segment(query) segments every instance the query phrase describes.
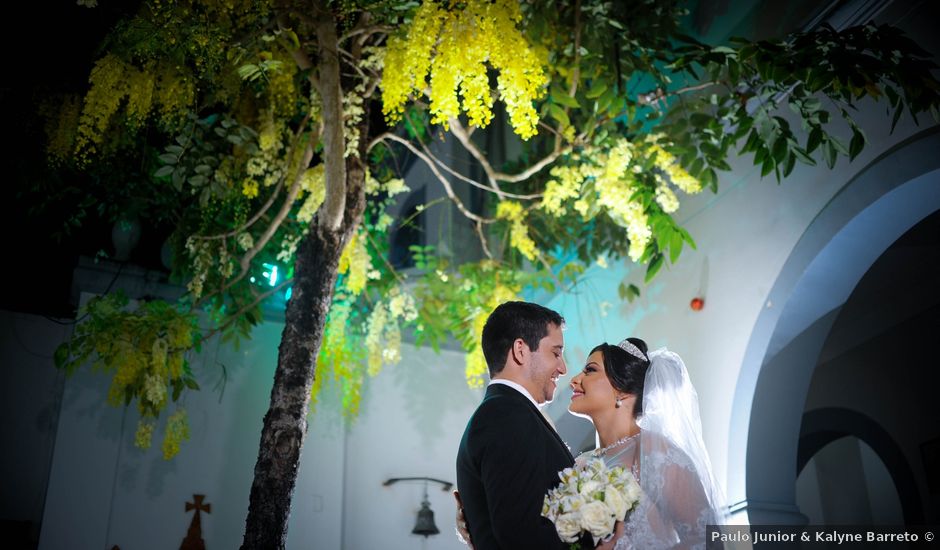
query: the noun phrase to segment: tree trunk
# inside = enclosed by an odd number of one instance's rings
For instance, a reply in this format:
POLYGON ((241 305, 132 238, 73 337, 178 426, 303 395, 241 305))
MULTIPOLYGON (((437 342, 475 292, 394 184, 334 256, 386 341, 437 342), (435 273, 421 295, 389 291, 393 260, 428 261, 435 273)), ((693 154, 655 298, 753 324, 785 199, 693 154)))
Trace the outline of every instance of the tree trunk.
MULTIPOLYGON (((295 278, 291 298, 288 303, 269 410, 265 416, 258 457, 256 464, 242 549, 247 550, 283 549, 286 545, 289 514, 307 425, 306 420, 316 361, 337 277, 338 261, 344 247, 361 222, 365 203, 363 186, 365 172, 358 159, 352 157, 346 161, 347 189, 343 224, 337 232, 313 226, 298 248, 295 264, 295 278)), ((362 135, 367 135, 367 122, 361 126, 362 135)))
MULTIPOLYGON (((250 498, 242 550, 263 550, 282 549, 286 546, 288 522, 307 425, 306 419, 317 358, 337 277, 338 262, 344 248, 361 223, 365 206, 364 184, 365 170, 360 159, 366 158, 367 139, 360 140, 358 154, 344 158, 342 91, 335 23, 327 5, 318 3, 319 85, 324 102, 323 125, 324 147, 323 161, 326 165, 327 199, 296 253, 292 294, 288 303, 269 410, 265 416, 250 498)), ((368 105, 359 125, 360 136, 369 136, 368 105)))
POLYGON ((322 234, 312 228, 298 248, 295 266, 295 277, 291 298, 288 302, 269 409, 265 416, 250 498, 243 549, 267 549, 284 548, 291 504, 307 422, 306 418, 314 375, 314 368, 337 275, 338 262, 345 240, 340 232, 322 234))

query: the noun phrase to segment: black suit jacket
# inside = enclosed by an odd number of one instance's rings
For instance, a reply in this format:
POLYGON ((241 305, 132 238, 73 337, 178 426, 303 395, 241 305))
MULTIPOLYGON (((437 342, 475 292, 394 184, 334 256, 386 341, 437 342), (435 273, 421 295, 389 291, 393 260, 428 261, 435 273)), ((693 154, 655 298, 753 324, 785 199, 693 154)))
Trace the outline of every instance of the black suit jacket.
POLYGON ((542 550, 565 549, 569 546, 560 540, 552 523, 540 515, 546 492, 559 483, 558 472, 574 463, 571 453, 537 408, 523 394, 501 383, 488 386, 484 399, 469 421, 459 447, 456 466, 457 483, 474 547, 478 550, 510 550, 525 549, 542 550))

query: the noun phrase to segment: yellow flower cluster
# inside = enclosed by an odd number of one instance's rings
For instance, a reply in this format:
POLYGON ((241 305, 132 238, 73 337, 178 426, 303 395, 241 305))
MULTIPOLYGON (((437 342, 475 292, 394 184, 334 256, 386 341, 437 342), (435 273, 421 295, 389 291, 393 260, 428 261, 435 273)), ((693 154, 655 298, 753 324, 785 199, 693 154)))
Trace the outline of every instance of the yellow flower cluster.
POLYGON ((489 86, 487 71, 489 65, 498 71, 497 88, 509 114, 514 131, 525 140, 535 135, 538 116, 532 103, 543 94, 547 83, 542 61, 531 47, 518 27, 522 17, 517 0, 467 0, 460 10, 443 8, 437 1, 429 0, 419 7, 405 37, 393 36, 388 42, 382 86, 383 92, 383 112, 391 124, 401 119, 408 96, 413 92, 424 93, 430 76, 430 110, 432 122, 447 127, 449 119, 465 112, 472 126, 485 127, 492 119, 493 96, 489 86))
MULTIPOLYGON (((490 312, 503 302, 519 300, 517 290, 497 282, 485 303, 485 307, 477 309, 471 320, 471 328, 474 342, 481 342, 483 328, 490 312)), ((465 375, 468 386, 472 388, 483 387, 488 369, 487 364, 480 345, 478 345, 467 353, 465 361, 465 375)))
POLYGON ((134 445, 141 449, 149 449, 152 443, 152 436, 154 428, 153 422, 145 418, 140 418, 135 434, 134 445))
POLYGON ((266 92, 269 105, 276 116, 292 116, 296 111, 296 89, 294 77, 297 70, 297 65, 284 50, 280 49, 274 55, 280 63, 266 73, 267 77, 267 85, 266 92))
POLYGON ((186 287, 192 295, 193 300, 197 300, 201 296, 205 283, 214 260, 213 251, 210 242, 202 239, 195 238, 191 236, 187 241, 185 247, 190 259, 190 264, 192 276, 186 287))
POLYGON ((81 101, 76 95, 67 95, 41 105, 40 111, 46 118, 45 130, 47 137, 47 158, 52 166, 57 166, 69 159, 72 153, 81 110, 81 101))
POLYGON ((672 213, 679 209, 679 200, 667 183, 658 173, 656 179, 658 183, 656 189, 656 194, 655 199, 665 213, 672 213))
POLYGON ((670 153, 657 144, 654 143, 649 146, 649 155, 655 155, 655 165, 668 176, 672 184, 688 194, 695 194, 701 191, 702 187, 700 181, 690 175, 686 170, 682 168, 677 159, 670 153))
POLYGON ((547 182, 540 207, 548 213, 554 215, 560 215, 564 213, 563 203, 569 199, 576 198, 580 195, 581 187, 585 177, 581 170, 577 167, 567 166, 556 166, 551 169, 550 174, 554 178, 547 182))
POLYGON ((154 93, 161 124, 167 130, 175 130, 185 118, 186 114, 191 111, 195 103, 196 89, 194 79, 191 75, 183 71, 178 67, 167 64, 162 64, 156 68, 157 81, 154 93))
POLYGON ((360 83, 351 90, 344 94, 342 100, 343 104, 345 145, 344 157, 352 156, 358 158, 359 154, 360 134, 360 124, 365 113, 363 105, 364 101, 365 87, 365 83, 360 83))
POLYGON ((144 124, 149 115, 153 104, 155 83, 155 77, 152 63, 148 63, 143 70, 130 70, 126 76, 127 94, 127 103, 126 108, 128 123, 132 128, 139 128, 144 124))
POLYGON ((133 68, 114 55, 107 54, 96 62, 90 74, 89 79, 91 86, 85 97, 84 106, 80 117, 78 133, 76 141, 76 150, 93 154, 101 143, 112 117, 118 110, 127 92, 126 74, 133 68))
POLYGON ((249 199, 253 199, 259 195, 259 188, 258 183, 254 180, 249 179, 245 179, 242 183, 242 194, 249 199))
POLYGON ((112 54, 107 54, 96 62, 89 76, 90 88, 86 95, 78 127, 75 149, 80 161, 86 162, 99 150, 112 119, 124 104, 129 126, 135 128, 142 126, 153 110, 155 104, 159 106, 162 124, 168 129, 175 128, 194 102, 195 93, 190 79, 177 68, 166 65, 155 66, 149 62, 142 70, 112 54))
POLYGON ((348 273, 345 285, 353 296, 360 294, 365 287, 367 280, 367 275, 371 268, 371 258, 366 247, 366 242, 367 238, 361 232, 353 235, 350 241, 344 249, 339 261, 338 269, 338 273, 344 274, 348 273))
POLYGON ((179 408, 168 418, 162 445, 163 456, 165 460, 169 460, 179 453, 181 442, 189 439, 190 436, 187 415, 185 409, 179 408))
POLYGON ((383 183, 372 177, 371 173, 367 168, 366 175, 366 179, 364 189, 366 195, 374 196, 384 191, 389 198, 411 190, 402 178, 392 178, 383 183))
POLYGON ((314 167, 306 169, 302 176, 301 181, 301 186, 302 192, 307 194, 304 201, 297 214, 298 221, 305 223, 310 222, 325 199, 325 169, 322 163, 314 167))
POLYGON ((522 207, 519 203, 510 201, 501 201, 497 206, 496 218, 500 219, 504 219, 510 222, 510 245, 515 248, 529 260, 533 261, 537 258, 538 254, 536 245, 529 235, 527 227, 525 223, 525 213, 522 207))
MULTIPOLYGON (((656 182, 655 199, 664 212, 673 213, 679 208, 679 200, 669 182, 688 194, 701 191, 701 184, 680 166, 676 158, 659 144, 661 137, 654 134, 636 145, 621 138, 606 152, 587 149, 583 154, 584 161, 574 166, 555 166, 550 173, 553 177, 547 184, 539 207, 549 214, 558 215, 563 214, 565 201, 576 198, 572 206, 586 221, 602 210, 607 212, 613 222, 625 228, 630 242, 629 255, 635 262, 641 258, 652 237, 648 216, 639 198, 635 196, 641 189, 637 177, 649 157, 656 168, 652 176, 656 182), (584 193, 585 182, 593 181, 594 193, 584 193)), ((570 160, 580 161, 582 157, 573 156, 570 160)))
POLYGON ((383 111, 389 122, 396 122, 401 119, 408 96, 414 91, 423 92, 431 64, 432 54, 445 18, 445 13, 435 1, 427 1, 419 7, 405 37, 398 35, 393 35, 388 38, 382 83, 383 111))

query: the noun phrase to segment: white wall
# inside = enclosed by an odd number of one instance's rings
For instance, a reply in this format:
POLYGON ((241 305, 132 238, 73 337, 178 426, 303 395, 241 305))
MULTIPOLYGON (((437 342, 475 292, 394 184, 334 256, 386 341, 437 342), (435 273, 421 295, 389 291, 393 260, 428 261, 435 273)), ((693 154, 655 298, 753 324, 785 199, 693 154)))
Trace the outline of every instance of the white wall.
MULTIPOLYGON (((104 404, 110 377, 83 369, 67 380, 58 399, 55 394, 56 373, 48 356, 41 367, 16 360, 10 363, 6 417, 22 418, 22 422, 4 424, 4 448, 18 448, 18 452, 5 453, 4 480, 23 479, 5 486, 3 501, 7 517, 39 515, 48 464, 36 459, 45 454, 52 456, 40 547, 44 549, 105 548, 165 549, 179 546, 193 516, 183 510, 194 494, 205 494, 212 513, 202 515, 203 538, 208 548, 237 548, 241 542, 263 417, 267 409, 282 324, 265 321, 237 351, 212 342, 191 362, 202 390, 188 394, 183 404, 189 413, 191 438, 172 461, 163 461, 156 433, 153 448, 145 452, 132 446, 138 416, 135 409, 115 409, 104 404), (36 420, 35 411, 59 400, 62 412, 55 438, 55 456, 29 423, 36 420), (18 440, 35 442, 17 447, 9 444, 18 440), (23 379, 31 372, 44 374, 36 379, 23 379), (224 392, 219 388, 225 372, 224 392)), ((431 477, 455 483, 455 453, 466 422, 482 396, 482 390, 469 390, 463 378, 463 354, 445 351, 440 354, 404 344, 402 364, 387 368, 364 385, 361 415, 347 427, 334 388, 328 383, 309 425, 290 520, 288 547, 310 549, 461 549, 453 533, 454 498, 438 484, 429 485, 428 496, 441 535, 426 538, 411 534, 424 491, 424 483, 401 482, 386 488, 381 483, 392 477, 431 477)), ((36 350, 51 350, 66 335, 43 318, 15 315, 18 331, 8 330, 7 335, 34 334, 36 350)))
POLYGON ((18 539, 25 542, 38 540, 47 481, 56 433, 55 429, 64 374, 54 369, 53 350, 49 343, 63 341, 71 331, 70 325, 57 323, 38 316, 0 311, 0 416, 0 449, 0 478, 2 485, 0 492, 0 521, 21 522, 19 535, 1 531, 3 540, 10 542, 18 539))

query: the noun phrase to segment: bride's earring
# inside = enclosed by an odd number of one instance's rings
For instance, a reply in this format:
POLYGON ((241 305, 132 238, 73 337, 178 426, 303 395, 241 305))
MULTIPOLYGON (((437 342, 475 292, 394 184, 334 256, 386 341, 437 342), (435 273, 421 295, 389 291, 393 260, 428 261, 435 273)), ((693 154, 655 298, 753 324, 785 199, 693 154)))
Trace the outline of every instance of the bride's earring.
POLYGON ((619 397, 616 399, 615 406, 617 408, 621 408, 621 402, 623 398, 619 397))

